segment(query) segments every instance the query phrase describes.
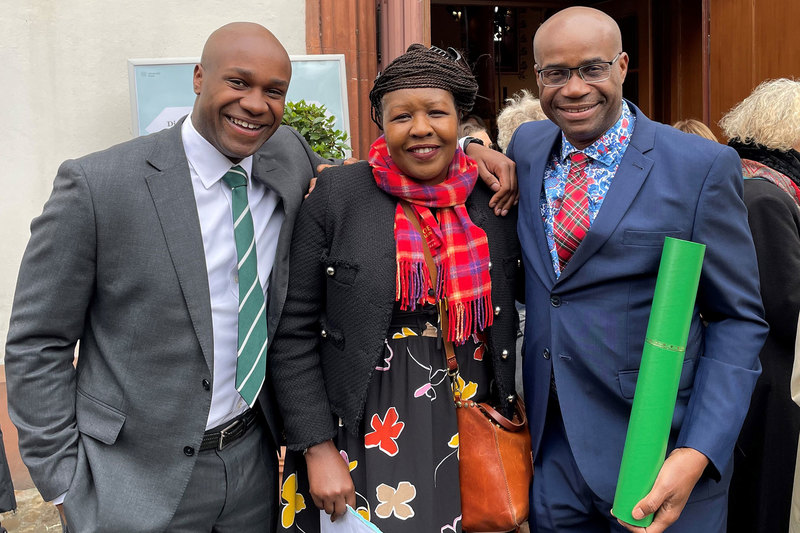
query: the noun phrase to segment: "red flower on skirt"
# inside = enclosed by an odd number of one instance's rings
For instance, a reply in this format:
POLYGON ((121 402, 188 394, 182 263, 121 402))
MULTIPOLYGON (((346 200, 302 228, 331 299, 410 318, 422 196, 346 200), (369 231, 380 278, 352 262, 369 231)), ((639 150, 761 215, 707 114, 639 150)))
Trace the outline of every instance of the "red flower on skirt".
POLYGON ((373 414, 370 423, 373 429, 373 431, 365 435, 365 447, 370 448, 377 447, 386 454, 393 457, 398 453, 399 449, 395 441, 402 432, 405 424, 399 421, 399 417, 395 407, 390 407, 382 420, 378 414, 373 414))

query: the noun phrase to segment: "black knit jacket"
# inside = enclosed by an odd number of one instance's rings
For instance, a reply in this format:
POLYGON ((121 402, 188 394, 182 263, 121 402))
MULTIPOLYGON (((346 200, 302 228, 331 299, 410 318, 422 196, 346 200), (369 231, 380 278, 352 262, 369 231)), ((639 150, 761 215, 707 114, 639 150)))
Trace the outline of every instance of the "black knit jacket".
MULTIPOLYGON (((396 261, 395 256, 394 221, 397 199, 379 189, 366 161, 351 165, 331 168, 321 175, 314 191, 303 204, 295 226, 291 250, 289 287, 281 320, 269 353, 270 376, 284 421, 285 435, 289 449, 300 450, 332 438, 336 433, 335 417, 339 417, 349 431, 357 435, 363 414, 369 383, 383 349, 395 302, 396 261)), ((486 232, 490 251, 494 325, 489 329, 487 345, 493 367, 493 402, 508 413, 510 397, 514 395, 515 347, 518 319, 513 299, 523 278, 516 229, 516 209, 506 217, 496 217, 488 206, 492 192, 479 180, 466 204, 471 220, 486 232)))

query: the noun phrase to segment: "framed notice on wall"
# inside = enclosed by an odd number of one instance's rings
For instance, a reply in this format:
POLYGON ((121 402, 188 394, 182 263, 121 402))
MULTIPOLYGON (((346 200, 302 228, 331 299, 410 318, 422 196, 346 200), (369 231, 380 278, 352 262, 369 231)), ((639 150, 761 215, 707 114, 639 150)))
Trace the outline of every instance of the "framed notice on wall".
MULTIPOLYGON (((169 59, 128 59, 128 66, 131 106, 132 131, 135 136, 146 135, 174 125, 179 119, 190 113, 195 99, 192 82, 194 66, 199 62, 199 58, 173 58, 169 59)), ((324 55, 291 55, 292 76, 286 100, 292 102, 303 100, 310 103, 322 104, 335 119, 335 127, 350 135, 344 54, 328 54, 324 55)))

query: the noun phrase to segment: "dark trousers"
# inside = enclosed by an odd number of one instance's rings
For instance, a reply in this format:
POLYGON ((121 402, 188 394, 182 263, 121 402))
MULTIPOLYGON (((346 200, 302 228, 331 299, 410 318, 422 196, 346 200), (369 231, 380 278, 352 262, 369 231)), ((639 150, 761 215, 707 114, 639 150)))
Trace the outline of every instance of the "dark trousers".
MULTIPOLYGON (((589 487, 579 471, 567 440, 558 402, 552 398, 548 410, 544 433, 539 453, 534 465, 534 477, 531 492, 531 517, 529 521, 532 532, 545 533, 620 533, 627 532, 610 513, 612 504, 599 498, 589 487)), ((726 527, 727 511, 727 489, 710 497, 698 498, 693 494, 678 520, 668 529, 669 533, 723 533, 726 527)), ((729 478, 720 483, 729 483, 729 478)))
POLYGON ((278 515, 278 471, 277 454, 264 423, 261 419, 245 435, 222 450, 208 450, 200 452, 187 488, 175 514, 166 531, 170 533, 257 533, 272 532, 276 530, 278 515))

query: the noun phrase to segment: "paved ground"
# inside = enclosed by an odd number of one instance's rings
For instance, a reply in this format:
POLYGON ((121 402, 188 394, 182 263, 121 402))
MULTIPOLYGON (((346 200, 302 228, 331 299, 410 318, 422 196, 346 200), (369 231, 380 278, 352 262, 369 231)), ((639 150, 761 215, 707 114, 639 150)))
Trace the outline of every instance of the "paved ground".
POLYGON ((53 505, 43 501, 36 489, 28 489, 15 491, 18 507, 16 512, 9 512, 0 514, 0 521, 9 533, 60 533, 61 529, 58 513, 53 505))

